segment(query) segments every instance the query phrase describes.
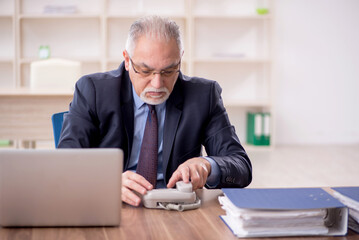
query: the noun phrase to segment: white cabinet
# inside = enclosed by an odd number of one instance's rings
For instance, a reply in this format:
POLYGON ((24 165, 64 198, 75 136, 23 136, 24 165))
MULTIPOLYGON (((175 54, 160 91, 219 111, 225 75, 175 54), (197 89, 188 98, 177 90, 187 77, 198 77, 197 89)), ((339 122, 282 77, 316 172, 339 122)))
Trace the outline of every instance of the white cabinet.
MULTIPOLYGON (((169 17, 177 22, 180 26, 184 41, 185 53, 182 63, 182 71, 187 75, 204 77, 218 81, 223 89, 223 98, 231 120, 235 126, 241 140, 245 143, 246 123, 246 111, 265 111, 272 112, 271 88, 273 84, 271 77, 271 55, 270 48, 272 13, 264 15, 257 15, 256 8, 264 1, 244 0, 89 0, 14 0, 12 1, 0 1, 0 88, 18 88, 29 87, 30 63, 38 58, 39 47, 45 45, 50 47, 51 57, 56 57, 82 61, 82 74, 115 69, 123 60, 122 53, 131 23, 138 18, 147 14, 155 14, 169 17), (65 11, 60 13, 53 13, 57 11, 65 11)), ((273 6, 267 6, 271 11, 273 6)), ((269 0, 265 4, 271 4, 269 0)))

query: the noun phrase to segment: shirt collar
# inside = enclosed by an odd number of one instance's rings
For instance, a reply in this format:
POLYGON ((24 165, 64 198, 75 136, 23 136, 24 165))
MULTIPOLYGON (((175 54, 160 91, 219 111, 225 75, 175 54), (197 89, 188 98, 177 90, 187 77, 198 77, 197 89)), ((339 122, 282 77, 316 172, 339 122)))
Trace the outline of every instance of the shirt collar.
POLYGON ((135 91, 135 90, 133 86, 132 84, 132 88, 134 103, 137 110, 142 107, 143 104, 145 104, 140 98, 135 91))

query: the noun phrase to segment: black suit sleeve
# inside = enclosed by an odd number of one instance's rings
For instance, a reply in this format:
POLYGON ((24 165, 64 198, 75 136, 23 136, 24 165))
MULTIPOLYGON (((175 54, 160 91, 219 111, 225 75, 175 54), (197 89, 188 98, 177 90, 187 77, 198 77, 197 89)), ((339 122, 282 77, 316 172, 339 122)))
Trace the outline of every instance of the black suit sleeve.
POLYGON ((209 106, 210 106, 210 110, 208 123, 206 126, 204 144, 207 154, 220 166, 221 178, 218 188, 229 187, 245 187, 250 184, 252 177, 252 168, 251 163, 235 132, 234 128, 230 123, 226 110, 224 107, 221 96, 221 89, 218 83, 214 82, 209 106))
POLYGON ((91 79, 89 76, 84 76, 76 83, 74 95, 73 100, 70 105, 69 109, 69 113, 65 114, 64 119, 60 140, 57 148, 89 148, 98 146, 99 136, 98 123, 98 119, 96 115, 96 95, 95 88, 91 79))

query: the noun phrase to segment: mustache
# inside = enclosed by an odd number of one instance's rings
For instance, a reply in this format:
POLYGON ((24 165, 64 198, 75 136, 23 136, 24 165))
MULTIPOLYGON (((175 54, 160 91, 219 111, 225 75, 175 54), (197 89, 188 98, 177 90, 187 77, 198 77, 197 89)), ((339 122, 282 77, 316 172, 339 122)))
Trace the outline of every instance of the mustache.
POLYGON ((159 89, 151 87, 146 87, 148 88, 145 88, 143 92, 145 93, 150 92, 162 92, 169 93, 168 89, 164 87, 159 88, 159 89))

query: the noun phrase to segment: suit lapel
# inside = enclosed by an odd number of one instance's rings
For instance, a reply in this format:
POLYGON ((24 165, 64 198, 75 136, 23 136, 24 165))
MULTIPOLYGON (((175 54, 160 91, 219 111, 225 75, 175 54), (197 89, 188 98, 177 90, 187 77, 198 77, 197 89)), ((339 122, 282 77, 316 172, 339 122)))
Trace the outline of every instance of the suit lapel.
POLYGON ((131 82, 129 78, 128 72, 124 69, 122 82, 122 86, 120 90, 121 102, 122 102, 121 107, 121 114, 122 118, 125 128, 127 140, 127 153, 125 157, 125 169, 127 168, 129 157, 131 153, 132 145, 133 141, 134 125, 134 115, 133 104, 132 87, 131 82))
POLYGON ((183 97, 182 92, 181 81, 182 77, 180 76, 177 81, 173 90, 166 104, 166 114, 164 127, 163 146, 163 161, 164 179, 166 179, 166 171, 171 154, 174 141, 182 113, 183 105, 183 97))

